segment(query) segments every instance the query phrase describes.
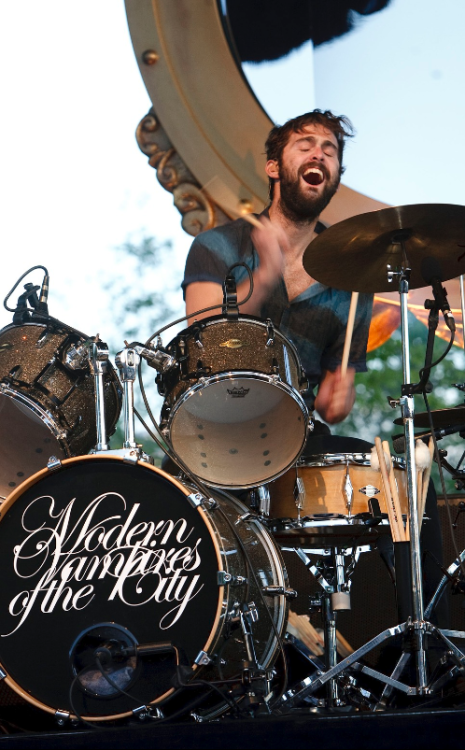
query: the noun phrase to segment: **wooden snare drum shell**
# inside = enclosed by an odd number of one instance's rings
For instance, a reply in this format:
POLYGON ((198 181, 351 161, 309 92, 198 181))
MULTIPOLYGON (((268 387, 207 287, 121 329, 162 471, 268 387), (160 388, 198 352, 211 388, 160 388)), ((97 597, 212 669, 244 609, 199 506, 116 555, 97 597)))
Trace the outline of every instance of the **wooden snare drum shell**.
MULTIPOLYGON (((302 479, 306 493, 300 513, 301 517, 324 514, 348 515, 348 511, 344 489, 346 480, 347 464, 342 462, 334 465, 303 465, 293 468, 270 484, 271 507, 270 514, 273 518, 296 518, 298 513, 294 493, 297 476, 302 479)), ((380 472, 365 464, 348 464, 348 471, 353 490, 352 505, 350 511, 352 515, 369 512, 368 500, 372 495, 378 500, 382 514, 387 512, 384 489, 380 472), (376 488, 379 492, 367 489, 365 494, 362 489, 371 487, 376 488)), ((403 514, 407 513, 408 506, 407 491, 407 478, 405 469, 397 467, 394 471, 399 493, 399 497, 403 514)))

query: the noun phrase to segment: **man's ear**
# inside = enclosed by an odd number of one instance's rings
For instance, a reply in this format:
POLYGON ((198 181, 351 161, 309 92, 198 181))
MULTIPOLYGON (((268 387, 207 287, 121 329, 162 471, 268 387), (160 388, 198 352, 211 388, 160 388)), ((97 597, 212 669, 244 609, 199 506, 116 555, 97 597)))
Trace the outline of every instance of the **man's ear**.
POLYGON ((267 160, 265 168, 266 174, 272 179, 279 179, 280 175, 279 172, 279 168, 277 160, 267 160))

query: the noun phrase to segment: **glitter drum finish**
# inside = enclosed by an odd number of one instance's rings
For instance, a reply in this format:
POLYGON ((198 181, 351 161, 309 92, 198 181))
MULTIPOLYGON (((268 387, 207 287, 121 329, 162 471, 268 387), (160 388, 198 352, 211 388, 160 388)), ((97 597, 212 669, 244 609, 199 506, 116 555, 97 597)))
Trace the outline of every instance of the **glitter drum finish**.
POLYGON ((167 350, 179 363, 178 368, 158 378, 160 392, 166 397, 162 412, 162 424, 176 452, 191 472, 212 486, 235 489, 258 486, 280 475, 294 463, 304 446, 308 427, 308 411, 300 392, 306 382, 297 352, 294 347, 271 323, 244 315, 235 320, 216 316, 196 323, 182 332, 168 345, 167 350))
MULTIPOLYGON (((87 336, 50 317, 46 322, 28 322, 21 325, 9 325, 0 332, 0 495, 4 498, 25 479, 45 467, 52 454, 59 459, 87 453, 96 443, 94 383, 87 359, 78 353, 87 336)), ((121 407, 121 390, 115 370, 109 365, 105 380, 105 403, 109 435, 114 431, 121 407)))

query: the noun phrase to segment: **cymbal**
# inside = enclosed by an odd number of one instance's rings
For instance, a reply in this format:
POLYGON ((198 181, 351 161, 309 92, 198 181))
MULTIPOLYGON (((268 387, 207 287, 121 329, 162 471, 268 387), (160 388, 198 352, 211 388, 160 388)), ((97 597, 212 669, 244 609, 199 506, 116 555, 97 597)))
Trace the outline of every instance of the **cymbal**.
POLYGON ((465 272, 465 206, 442 204, 419 204, 387 208, 355 216, 333 225, 317 236, 306 249, 303 260, 304 267, 308 274, 325 285, 344 290, 373 293, 394 291, 399 287, 396 279, 389 283, 387 276, 387 264, 394 270, 402 264, 403 258, 402 248, 399 239, 403 240, 408 266, 411 270, 409 289, 423 288, 427 283, 421 272, 422 262, 425 258, 431 258, 439 264, 442 281, 456 277, 465 272))
MULTIPOLYGON (((431 412, 434 429, 440 429, 453 426, 465 425, 465 406, 457 406, 457 407, 435 410, 431 412)), ((414 415, 414 427, 421 428, 425 428, 429 429, 430 426, 427 412, 422 412, 414 415)), ((399 425, 403 424, 403 418, 398 418, 394 420, 394 424, 399 425)))

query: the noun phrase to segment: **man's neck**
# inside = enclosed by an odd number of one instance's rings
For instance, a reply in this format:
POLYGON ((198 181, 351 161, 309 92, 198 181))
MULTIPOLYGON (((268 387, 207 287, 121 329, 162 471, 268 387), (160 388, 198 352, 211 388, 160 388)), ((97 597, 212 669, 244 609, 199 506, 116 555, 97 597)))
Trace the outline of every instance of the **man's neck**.
POLYGON ((286 217, 281 210, 277 201, 273 201, 269 209, 269 216, 272 223, 279 224, 285 232, 288 238, 291 252, 293 256, 303 256, 306 248, 315 236, 315 228, 318 221, 318 217, 310 222, 295 222, 286 217))

